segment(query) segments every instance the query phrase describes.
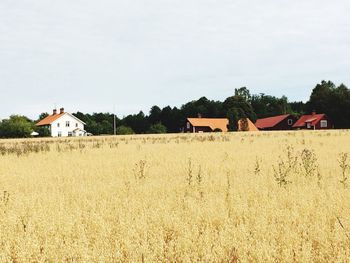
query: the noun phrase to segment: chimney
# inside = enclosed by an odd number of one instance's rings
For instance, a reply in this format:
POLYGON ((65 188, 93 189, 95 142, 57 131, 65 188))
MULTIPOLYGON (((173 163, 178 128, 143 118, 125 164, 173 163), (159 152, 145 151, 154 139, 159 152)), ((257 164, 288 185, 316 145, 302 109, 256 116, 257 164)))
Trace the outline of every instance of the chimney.
POLYGON ((57 113, 57 109, 53 109, 53 115, 56 115, 57 113))
POLYGON ((64 107, 60 108, 60 114, 64 113, 64 108, 62 108, 64 107))
POLYGON ((316 110, 313 110, 312 112, 312 116, 315 116, 316 114, 316 110))

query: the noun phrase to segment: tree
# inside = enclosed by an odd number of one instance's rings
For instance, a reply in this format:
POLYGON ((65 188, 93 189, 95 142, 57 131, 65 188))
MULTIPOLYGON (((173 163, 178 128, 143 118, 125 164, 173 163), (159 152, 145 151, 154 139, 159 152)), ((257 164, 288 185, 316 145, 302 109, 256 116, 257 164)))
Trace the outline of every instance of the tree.
POLYGON ((36 121, 40 122, 39 121, 44 119, 45 118, 49 116, 50 115, 46 112, 44 112, 40 114, 38 120, 36 121))
POLYGON ((245 101, 250 102, 251 98, 250 92, 248 88, 246 87, 242 87, 238 89, 235 89, 235 96, 240 97, 242 97, 245 101))
POLYGON ((259 118, 263 118, 290 113, 292 113, 292 110, 287 98, 287 97, 283 96, 279 98, 261 93, 261 94, 252 96, 251 101, 252 107, 253 107, 256 114, 259 118))
POLYGON ((151 125, 149 130, 148 133, 153 134, 162 134, 167 133, 167 130, 165 126, 160 123, 155 124, 151 125))
POLYGON ((308 103, 307 104, 308 108, 307 106, 309 112, 315 110, 319 112, 325 112, 330 106, 334 107, 334 105, 331 105, 331 98, 336 87, 334 83, 330 81, 325 81, 323 80, 319 85, 318 83, 314 89, 313 89, 308 103))
POLYGON ((318 113, 324 113, 328 115, 332 120, 336 128, 350 128, 350 90, 343 84, 337 87, 333 82, 329 81, 322 81, 321 83, 316 85, 311 94, 310 99, 307 104, 307 108, 309 112, 314 110, 318 113))
POLYGON ((39 127, 35 127, 35 131, 39 133, 39 137, 47 137, 51 136, 51 133, 49 128, 45 126, 41 126, 39 127))
POLYGON ((151 124, 155 124, 159 122, 160 122, 161 118, 161 114, 162 110, 157 106, 153 106, 150 111, 149 116, 149 121, 151 124))
POLYGON ((117 134, 120 135, 129 135, 134 134, 134 131, 129 127, 125 126, 121 125, 123 126, 118 126, 116 130, 117 134))
POLYGON ((148 119, 142 111, 141 110, 138 114, 134 115, 129 115, 126 117, 121 121, 122 125, 128 126, 132 128, 133 131, 138 134, 143 134, 147 132, 150 126, 148 119))
POLYGON ((181 126, 182 128, 183 126, 185 121, 183 119, 181 113, 181 111, 175 107, 173 108, 172 108, 169 106, 162 108, 161 117, 161 123, 166 127, 167 131, 167 132, 174 133, 179 132, 181 126))
POLYGON ((256 115, 253 109, 251 104, 247 101, 245 97, 240 95, 236 95, 226 99, 223 104, 223 107, 226 113, 226 116, 229 120, 229 127, 228 127, 230 131, 236 131, 237 129, 237 124, 240 119, 244 118, 248 118, 254 122, 255 122, 256 118, 256 115))
POLYGON ((13 115, 8 119, 3 120, 0 124, 0 137, 5 138, 21 138, 30 137, 30 134, 33 132, 34 128, 34 123, 26 117, 17 115, 13 115))

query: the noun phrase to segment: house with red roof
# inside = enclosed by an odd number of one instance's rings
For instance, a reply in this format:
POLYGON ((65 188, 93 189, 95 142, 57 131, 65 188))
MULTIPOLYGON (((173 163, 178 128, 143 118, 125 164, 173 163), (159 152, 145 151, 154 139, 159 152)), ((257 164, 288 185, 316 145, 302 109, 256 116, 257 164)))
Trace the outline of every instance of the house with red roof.
POLYGON ((264 130, 268 131, 275 130, 291 130, 296 121, 296 117, 290 114, 284 114, 286 115, 282 115, 265 118, 259 119, 256 121, 255 126, 260 130, 264 130))
POLYGON ((73 115, 69 113, 64 111, 64 108, 61 108, 59 114, 55 108, 52 114, 39 121, 35 126, 42 127, 47 127, 50 131, 51 136, 54 137, 81 136, 88 135, 84 128, 85 123, 73 115))
POLYGON ((325 129, 332 129, 333 127, 333 123, 329 117, 325 114, 318 114, 314 111, 313 110, 312 114, 306 115, 302 115, 298 120, 293 126, 294 129, 310 129, 314 130, 325 129))

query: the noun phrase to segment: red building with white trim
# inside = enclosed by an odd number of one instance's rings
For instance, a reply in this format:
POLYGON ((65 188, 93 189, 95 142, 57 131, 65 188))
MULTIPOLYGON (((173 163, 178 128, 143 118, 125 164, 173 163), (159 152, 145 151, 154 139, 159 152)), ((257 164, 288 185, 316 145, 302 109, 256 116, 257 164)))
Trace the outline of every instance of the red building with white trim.
POLYGON ((308 129, 312 130, 329 129, 333 129, 333 123, 331 119, 325 114, 318 114, 317 115, 315 111, 312 114, 308 115, 302 115, 294 125, 293 124, 293 129, 308 129))

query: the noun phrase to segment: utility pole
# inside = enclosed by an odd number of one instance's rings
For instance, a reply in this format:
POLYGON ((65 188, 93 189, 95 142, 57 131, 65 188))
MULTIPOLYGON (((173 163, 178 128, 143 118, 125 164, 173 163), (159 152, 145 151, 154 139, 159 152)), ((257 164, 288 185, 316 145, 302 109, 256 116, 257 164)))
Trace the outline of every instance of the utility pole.
POLYGON ((113 123, 114 135, 116 135, 116 119, 115 108, 115 104, 113 107, 113 123))

